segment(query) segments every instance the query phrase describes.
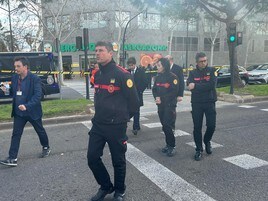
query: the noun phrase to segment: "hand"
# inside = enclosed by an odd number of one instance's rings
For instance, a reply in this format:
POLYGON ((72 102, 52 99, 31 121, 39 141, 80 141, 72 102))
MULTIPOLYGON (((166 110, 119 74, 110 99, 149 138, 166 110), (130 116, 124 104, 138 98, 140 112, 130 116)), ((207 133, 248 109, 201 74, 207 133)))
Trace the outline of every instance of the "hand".
POLYGON ((177 102, 180 102, 184 99, 182 97, 178 96, 177 98, 177 102))
POLYGON ((157 105, 158 104, 161 104, 161 100, 160 97, 156 97, 155 101, 157 105))
POLYGON ((22 111, 26 111, 26 109, 25 105, 19 105, 18 108, 22 111))
POLYGON ((195 83, 189 83, 188 88, 190 90, 194 89, 195 85, 195 83))

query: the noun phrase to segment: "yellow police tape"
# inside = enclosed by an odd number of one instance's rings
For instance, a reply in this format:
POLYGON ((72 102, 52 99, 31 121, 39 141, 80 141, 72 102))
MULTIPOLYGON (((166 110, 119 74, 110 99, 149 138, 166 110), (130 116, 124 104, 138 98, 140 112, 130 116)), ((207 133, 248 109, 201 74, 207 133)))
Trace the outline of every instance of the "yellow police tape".
MULTIPOLYGON (((67 75, 65 74, 76 75, 85 75, 90 74, 90 72, 78 71, 31 71, 31 73, 36 74, 60 74, 67 75)), ((15 73, 15 70, 0 70, 0 73, 15 73)), ((158 71, 147 71, 144 73, 155 73, 158 71)))

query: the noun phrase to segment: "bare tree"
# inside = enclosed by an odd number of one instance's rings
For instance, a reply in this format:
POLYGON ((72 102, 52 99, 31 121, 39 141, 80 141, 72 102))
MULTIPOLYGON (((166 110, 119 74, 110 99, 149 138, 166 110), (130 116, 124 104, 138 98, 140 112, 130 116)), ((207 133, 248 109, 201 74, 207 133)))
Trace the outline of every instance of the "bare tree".
MULTIPOLYGON (((62 54, 60 48, 60 44, 73 34, 76 30, 80 29, 81 21, 81 16, 84 10, 84 5, 88 4, 90 1, 79 0, 73 1, 75 0, 62 0, 54 1, 53 3, 49 0, 40 0, 42 1, 34 0, 20 0, 26 7, 28 11, 32 13, 39 19, 40 29, 42 25, 44 32, 50 33, 50 35, 56 43, 56 49, 58 53, 58 67, 59 71, 63 70, 62 54), (67 10, 71 10, 71 13, 67 13, 67 10)), ((60 83, 63 84, 63 77, 60 73, 60 83)), ((40 31, 41 34, 41 28, 40 31)))

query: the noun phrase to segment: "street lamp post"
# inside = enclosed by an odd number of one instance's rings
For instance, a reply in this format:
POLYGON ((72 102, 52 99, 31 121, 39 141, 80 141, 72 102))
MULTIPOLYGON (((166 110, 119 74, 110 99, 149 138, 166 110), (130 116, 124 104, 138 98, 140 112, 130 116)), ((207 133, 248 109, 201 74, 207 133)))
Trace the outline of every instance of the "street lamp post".
POLYGON ((10 10, 10 0, 8 0, 7 3, 8 9, 7 9, 0 7, 0 9, 4 10, 4 11, 8 12, 9 24, 10 40, 10 49, 13 53, 14 51, 13 36, 12 29, 11 14, 14 11, 21 8, 23 8, 26 6, 23 4, 21 4, 16 8, 12 10, 10 10))
POLYGON ((125 40, 126 35, 126 31, 128 26, 131 21, 139 15, 144 12, 146 12, 146 16, 147 14, 147 9, 146 9, 142 11, 133 16, 127 23, 124 30, 123 37, 122 45, 123 59, 123 67, 125 67, 125 58, 126 60, 125 56, 126 58, 125 47, 125 42, 126 38, 125 40))

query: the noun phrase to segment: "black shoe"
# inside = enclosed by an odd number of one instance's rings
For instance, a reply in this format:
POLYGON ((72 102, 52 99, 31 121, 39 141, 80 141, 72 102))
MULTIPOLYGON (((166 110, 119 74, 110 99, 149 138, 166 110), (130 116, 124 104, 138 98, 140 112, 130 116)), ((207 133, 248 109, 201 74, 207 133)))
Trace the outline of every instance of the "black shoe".
POLYGON ((11 167, 16 167, 17 165, 17 159, 14 159, 8 158, 4 160, 2 160, 1 159, 0 164, 5 165, 11 167))
POLYGON ((211 143, 209 142, 205 144, 205 149, 207 154, 212 154, 212 150, 211 143))
POLYGON ((47 147, 43 147, 42 152, 40 157, 43 158, 48 157, 51 151, 51 149, 47 147))
POLYGON ((170 157, 174 156, 176 152, 175 147, 168 147, 167 154, 168 157, 170 157))
POLYGON ((111 186, 109 190, 103 190, 100 188, 97 193, 96 195, 91 198, 91 201, 102 201, 105 197, 106 195, 111 194, 114 190, 113 186, 112 188, 111 186))
POLYGON ((124 199, 125 193, 121 193, 115 192, 114 196, 113 201, 123 201, 124 199))
POLYGON ((139 130, 136 129, 132 130, 132 133, 135 135, 139 134, 138 133, 138 131, 139 130))
POLYGON ((201 151, 196 151, 194 158, 196 161, 200 161, 202 156, 201 151))
POLYGON ((167 144, 165 147, 161 149, 162 153, 167 153, 169 148, 169 146, 167 144))

